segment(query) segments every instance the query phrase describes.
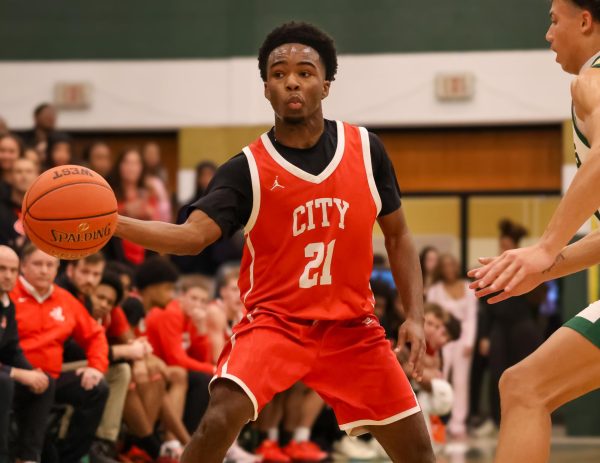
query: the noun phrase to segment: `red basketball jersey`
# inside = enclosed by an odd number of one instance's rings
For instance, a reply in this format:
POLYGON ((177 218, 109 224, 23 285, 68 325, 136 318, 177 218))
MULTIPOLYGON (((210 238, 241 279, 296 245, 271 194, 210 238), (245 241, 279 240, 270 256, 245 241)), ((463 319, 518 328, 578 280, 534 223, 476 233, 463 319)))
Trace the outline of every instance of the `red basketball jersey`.
POLYGON ((253 187, 253 209, 245 230, 246 238, 239 281, 242 299, 248 311, 260 309, 309 320, 339 320, 356 318, 373 312, 374 299, 369 284, 373 261, 372 240, 373 225, 381 208, 381 202, 373 177, 368 132, 364 129, 337 121, 337 149, 329 165, 318 175, 311 175, 285 160, 277 151, 266 133, 243 150, 248 160, 253 187))

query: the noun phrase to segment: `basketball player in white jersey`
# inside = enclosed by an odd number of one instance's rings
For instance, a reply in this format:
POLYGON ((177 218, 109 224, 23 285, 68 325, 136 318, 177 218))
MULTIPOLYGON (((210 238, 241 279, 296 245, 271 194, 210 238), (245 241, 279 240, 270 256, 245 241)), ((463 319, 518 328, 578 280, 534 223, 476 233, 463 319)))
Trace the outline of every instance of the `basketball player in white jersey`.
MULTIPOLYGON (((476 281, 471 285, 480 297, 501 291, 488 302, 494 303, 516 295, 524 294, 545 281, 580 271, 600 262, 600 231, 594 232, 574 244, 566 245, 577 231, 600 208, 600 0, 552 0, 550 14, 551 23, 546 37, 556 55, 556 59, 565 71, 577 76, 571 86, 575 145, 578 171, 543 235, 535 245, 505 252, 500 257, 481 259, 482 267, 469 273, 476 281)), ((529 357, 505 372, 500 381, 502 416, 496 463, 526 462, 539 463, 548 461, 551 435, 551 412, 571 400, 600 387, 600 301, 592 304, 563 326, 529 357)))

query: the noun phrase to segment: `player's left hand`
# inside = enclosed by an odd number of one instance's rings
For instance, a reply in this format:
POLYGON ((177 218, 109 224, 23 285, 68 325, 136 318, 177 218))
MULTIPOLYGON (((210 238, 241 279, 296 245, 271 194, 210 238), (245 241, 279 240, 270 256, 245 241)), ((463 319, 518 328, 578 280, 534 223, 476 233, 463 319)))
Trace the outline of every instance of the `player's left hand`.
POLYGON ((404 348, 405 344, 410 343, 410 355, 406 366, 407 374, 411 375, 416 381, 421 381, 423 373, 423 357, 425 350, 425 339, 423 323, 422 319, 417 319, 409 318, 399 327, 398 342, 396 350, 404 348))
POLYGON ((90 390, 94 388, 103 378, 103 374, 98 370, 94 368, 90 367, 85 367, 77 370, 76 374, 81 376, 81 386, 86 390, 90 390))
POLYGON ((501 256, 494 258, 479 259, 483 267, 472 270, 468 273, 469 277, 474 278, 474 282, 470 284, 470 288, 475 289, 478 298, 496 292, 503 291, 503 293, 489 300, 491 304, 515 295, 515 289, 525 287, 541 278, 542 273, 553 266, 556 256, 551 255, 546 249, 538 245, 528 247, 506 251, 501 256))

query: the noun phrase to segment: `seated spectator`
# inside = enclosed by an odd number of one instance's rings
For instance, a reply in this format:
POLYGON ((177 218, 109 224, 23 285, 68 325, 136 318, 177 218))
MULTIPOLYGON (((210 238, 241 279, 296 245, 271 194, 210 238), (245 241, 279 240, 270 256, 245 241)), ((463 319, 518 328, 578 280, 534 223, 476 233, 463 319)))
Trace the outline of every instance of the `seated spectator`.
POLYGON ((26 145, 35 148, 40 154, 42 161, 45 161, 48 142, 49 138, 56 132, 56 110, 53 105, 46 103, 40 103, 34 110, 33 116, 34 118, 34 127, 30 130, 24 133, 23 137, 26 145))
POLYGON ((156 355, 165 361, 166 365, 177 365, 190 370, 213 374, 215 369, 212 359, 212 347, 206 361, 200 361, 188 355, 186 351, 197 337, 202 339, 197 343, 207 344, 208 339, 205 326, 206 322, 208 299, 208 293, 206 289, 197 283, 191 282, 182 288, 182 294, 168 303, 164 309, 155 307, 146 315, 146 333, 156 355), (198 331, 198 325, 202 326, 203 332, 198 331))
POLYGON ((146 318, 146 332, 155 354, 171 366, 179 366, 188 370, 188 391, 185 403, 184 422, 189 432, 195 431, 208 405, 208 385, 214 373, 216 361, 212 344, 216 342, 219 353, 224 343, 223 334, 226 323, 223 313, 215 309, 209 314, 208 301, 208 290, 196 279, 187 279, 182 286, 180 296, 169 303, 164 309, 156 308, 152 309, 146 318))
POLYGON ((109 344, 109 358, 110 364, 106 377, 110 392, 101 421, 96 433, 96 439, 92 444, 90 455, 93 462, 95 458, 101 457, 105 463, 107 459, 117 459, 117 444, 123 412, 131 378, 131 368, 127 361, 140 362, 151 352, 151 348, 145 340, 135 340, 131 329, 122 310, 118 307, 118 303, 123 299, 123 288, 118 274, 105 272, 91 295, 92 309, 92 315, 104 328, 109 344))
MULTIPOLYGON (((61 460, 77 461, 88 453, 103 412, 108 395, 108 386, 102 377, 108 366, 108 346, 102 329, 79 301, 65 290, 53 284, 59 265, 58 259, 46 254, 31 244, 27 244, 23 250, 22 257, 21 275, 11 295, 16 307, 16 315, 22 348, 27 358, 35 368, 39 368, 56 380, 55 402, 62 404, 71 404, 74 410, 66 436, 58 442, 58 450, 61 460), (84 348, 87 359, 87 365, 76 370, 62 373, 63 353, 63 344, 71 336, 84 348)), ((45 416, 37 416, 38 420, 45 421, 45 416)))
POLYGON ((143 145, 142 150, 142 158, 145 165, 147 175, 156 177, 162 182, 165 187, 168 185, 168 172, 162 163, 160 146, 155 142, 148 142, 143 145))
MULTIPOLYGON (((120 214, 142 220, 152 220, 157 218, 157 211, 150 198, 150 193, 147 188, 145 167, 138 149, 130 148, 121 152, 107 179, 114 191, 118 202, 118 210, 120 214)), ((132 242, 113 237, 105 251, 108 258, 134 265, 139 265, 144 261, 146 253, 144 248, 132 242)))
POLYGON ((105 178, 108 176, 112 168, 112 154, 109 146, 105 143, 101 141, 96 141, 87 146, 84 150, 82 156, 82 162, 87 166, 105 178))
POLYGON ((5 246, 0 246, 0 398, 0 462, 9 463, 9 420, 11 404, 18 427, 17 441, 12 443, 14 456, 21 462, 40 462, 47 423, 42 418, 48 415, 54 398, 54 381, 39 369, 34 370, 24 354, 19 344, 19 337, 14 305, 7 294, 14 288, 19 271, 19 258, 13 250, 5 246))
POLYGON ((73 151, 72 140, 69 135, 62 133, 56 132, 50 136, 48 140, 47 151, 45 162, 45 169, 71 164, 77 164, 73 151))
POLYGON ((12 171, 14 162, 19 158, 23 156, 24 151, 24 147, 23 143, 19 137, 13 134, 7 134, 0 137, 0 197, 5 197, 9 195, 9 188, 12 183, 12 171))
POLYGON ((217 169, 217 165, 211 161, 202 161, 196 165, 196 179, 195 183, 196 189, 194 195, 184 204, 193 204, 203 196, 217 169))
POLYGON ((68 291, 82 303, 91 314, 92 311, 92 304, 91 297, 101 280, 106 264, 105 258, 101 252, 99 252, 80 259, 67 261, 65 272, 57 278, 57 284, 68 291))
POLYGON ((18 158, 12 165, 11 181, 12 185, 9 194, 6 198, 0 198, 0 244, 9 246, 18 252, 22 249, 27 240, 20 217, 23 199, 27 190, 38 176, 39 172, 36 166, 29 160, 25 158, 18 158))
POLYGON ((238 285, 239 273, 239 267, 233 267, 224 271, 218 291, 219 297, 212 303, 221 309, 225 315, 227 322, 225 333, 226 340, 230 338, 232 333, 232 329, 244 316, 246 310, 242 302, 240 292, 238 285))
MULTIPOLYGON (((167 433, 167 440, 160 449, 160 453, 166 456, 176 456, 182 452, 182 445, 189 443, 190 435, 183 422, 183 415, 188 382, 186 369, 176 366, 167 366, 159 357, 153 356, 145 362, 149 365, 145 383, 158 388, 162 381, 163 391, 166 385, 167 393, 159 400, 154 399, 154 405, 158 405, 158 409, 148 416, 151 426, 144 429, 153 433, 154 426, 152 420, 156 420, 159 415, 167 433)), ((164 308, 174 297, 175 283, 178 277, 176 269, 170 261, 163 257, 155 256, 148 259, 138 267, 135 278, 145 313, 149 312, 155 307, 164 308)), ((138 335, 145 336, 146 332, 145 320, 143 318, 138 325, 138 335)), ((145 449, 150 457, 156 458, 156 449, 149 451, 145 449)), ((140 389, 137 379, 137 373, 134 365, 134 380, 136 380, 136 389, 140 389)), ((126 421, 131 416, 126 413, 126 421)))

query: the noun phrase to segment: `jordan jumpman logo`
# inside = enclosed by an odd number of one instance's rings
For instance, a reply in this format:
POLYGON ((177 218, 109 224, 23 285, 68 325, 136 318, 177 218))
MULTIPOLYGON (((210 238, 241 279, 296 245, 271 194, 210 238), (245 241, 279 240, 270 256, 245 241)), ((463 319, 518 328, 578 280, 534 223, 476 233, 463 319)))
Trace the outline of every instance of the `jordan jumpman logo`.
POLYGON ((271 191, 275 190, 276 188, 280 188, 284 189, 285 187, 283 185, 279 184, 278 180, 278 176, 276 176, 273 186, 271 187, 271 191))

